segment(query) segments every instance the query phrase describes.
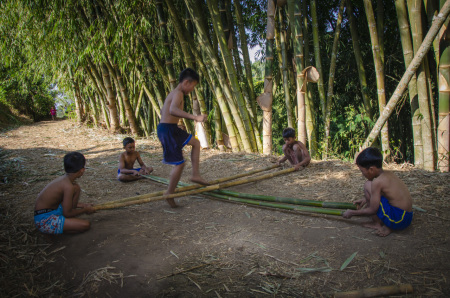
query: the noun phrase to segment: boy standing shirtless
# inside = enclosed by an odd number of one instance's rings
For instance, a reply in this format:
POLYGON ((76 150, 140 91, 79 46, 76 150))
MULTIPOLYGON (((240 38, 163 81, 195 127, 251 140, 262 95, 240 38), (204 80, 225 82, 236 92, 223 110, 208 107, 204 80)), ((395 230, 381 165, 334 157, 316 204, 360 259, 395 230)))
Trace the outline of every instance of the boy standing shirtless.
POLYGON ((80 153, 76 152, 72 152, 65 155, 64 160, 64 167, 66 174, 54 180, 45 187, 39 194, 35 204, 34 219, 37 229, 43 233, 50 234, 77 233, 87 231, 90 227, 89 221, 81 219, 73 218, 84 213, 90 214, 94 212, 92 204, 84 204, 79 202, 79 199, 81 190, 79 185, 74 182, 83 175, 85 171, 85 157, 80 153))
POLYGON ((378 149, 369 147, 362 151, 356 159, 356 163, 364 177, 368 179, 364 185, 364 198, 353 203, 358 206, 358 210, 347 210, 343 215, 344 218, 350 218, 353 216, 363 216, 361 215, 371 216, 373 221, 363 225, 376 230, 379 236, 387 236, 394 230, 400 230, 404 229, 410 225, 413 216, 412 207, 412 198, 405 184, 393 173, 382 169, 382 164, 383 158, 381 153, 378 149))
POLYGON ((142 160, 139 152, 135 150, 135 141, 132 137, 128 137, 123 140, 123 147, 126 151, 120 154, 119 161, 118 176, 118 180, 124 182, 128 182, 133 181, 144 178, 140 175, 147 175, 153 171, 153 167, 147 167, 142 160), (133 168, 134 164, 136 159, 141 167, 139 168, 133 168))
POLYGON ((285 142, 283 146, 284 157, 283 157, 276 162, 280 164, 288 160, 295 169, 296 170, 302 169, 309 165, 311 158, 307 149, 305 145, 301 142, 296 140, 296 135, 294 129, 289 127, 283 130, 283 138, 285 142))
MULTIPOLYGON (((157 128, 158 137, 162 145, 164 153, 163 162, 174 166, 170 174, 169 185, 165 194, 170 194, 174 193, 177 184, 180 179, 185 163, 182 152, 183 147, 186 145, 192 146, 191 154, 192 172, 191 181, 200 184, 209 185, 200 175, 199 166, 200 142, 185 131, 177 126, 179 119, 184 118, 201 122, 206 121, 208 115, 195 115, 188 113, 183 110, 184 104, 184 96, 192 92, 199 81, 199 76, 193 69, 187 68, 180 73, 179 79, 179 83, 175 89, 170 92, 165 101, 161 113, 161 121, 157 128)), ((172 209, 178 207, 173 198, 167 200, 172 209)))

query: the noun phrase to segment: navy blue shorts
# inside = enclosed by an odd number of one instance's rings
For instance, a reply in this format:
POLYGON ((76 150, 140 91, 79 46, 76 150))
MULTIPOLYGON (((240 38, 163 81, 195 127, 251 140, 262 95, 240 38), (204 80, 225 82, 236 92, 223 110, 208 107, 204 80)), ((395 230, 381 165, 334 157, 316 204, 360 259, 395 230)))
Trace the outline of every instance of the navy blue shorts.
POLYGON ((185 162, 182 152, 183 147, 192 139, 192 135, 181 129, 175 124, 164 123, 160 123, 157 128, 157 134, 163 148, 163 152, 164 156, 163 161, 164 163, 173 165, 177 165, 181 164, 185 162))
POLYGON ((413 217, 413 212, 408 212, 394 206, 390 205, 387 199, 381 195, 380 206, 378 210, 377 215, 385 225, 389 228, 393 230, 400 230, 404 229, 410 225, 413 217))

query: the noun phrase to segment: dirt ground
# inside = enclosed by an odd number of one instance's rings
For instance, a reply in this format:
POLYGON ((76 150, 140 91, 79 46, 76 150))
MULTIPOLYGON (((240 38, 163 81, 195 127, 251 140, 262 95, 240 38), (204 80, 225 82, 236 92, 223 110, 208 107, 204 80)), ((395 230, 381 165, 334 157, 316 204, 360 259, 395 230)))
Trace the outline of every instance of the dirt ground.
MULTIPOLYGON (((257 207, 222 201, 199 195, 175 199, 181 208, 171 209, 165 200, 116 209, 99 211, 95 214, 80 216, 92 222, 90 231, 77 235, 46 236, 35 231, 32 220, 35 197, 44 186, 63 172, 62 158, 69 151, 81 151, 87 158, 87 172, 78 182, 82 189, 81 201, 98 204, 166 189, 166 186, 146 179, 131 183, 122 183, 116 180, 118 157, 122 150, 121 142, 125 135, 111 135, 107 131, 78 125, 68 119, 36 123, 5 131, 0 134, 1 179, 0 190, 1 232, 0 236, 1 296, 126 297, 328 297, 337 292, 404 284, 411 284, 414 292, 403 297, 448 297, 450 293, 450 245, 449 238, 450 218, 449 173, 430 173, 407 165, 384 165, 405 181, 413 196, 415 209, 413 223, 406 229, 383 238, 360 225, 366 218, 343 219, 339 216, 323 215, 257 207), (357 253, 346 267, 344 263, 357 253)), ((315 161, 305 170, 231 188, 240 192, 325 201, 350 202, 361 197, 364 179, 356 166, 339 160, 315 161)), ((273 158, 252 154, 222 153, 216 150, 202 150, 201 155, 201 172, 206 179, 212 180, 273 165, 273 158)), ((149 139, 137 139, 137 148, 146 164, 154 167, 154 175, 167 178, 172 167, 161 163, 162 150, 155 136, 149 139)), ((184 152, 187 162, 181 181, 188 182, 191 169, 189 149, 184 152)))

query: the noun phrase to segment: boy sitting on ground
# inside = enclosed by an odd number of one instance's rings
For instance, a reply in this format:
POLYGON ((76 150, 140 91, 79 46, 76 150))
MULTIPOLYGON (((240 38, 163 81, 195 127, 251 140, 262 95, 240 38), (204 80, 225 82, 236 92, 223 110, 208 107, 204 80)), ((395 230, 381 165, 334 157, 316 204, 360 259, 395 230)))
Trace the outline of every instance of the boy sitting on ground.
POLYGON ((300 141, 296 141, 296 134, 294 128, 287 128, 283 130, 283 138, 285 142, 282 149, 284 153, 284 157, 283 157, 276 162, 280 164, 288 160, 294 166, 295 170, 303 169, 310 164, 311 158, 307 149, 305 145, 300 141))
POLYGON ((153 171, 153 167, 147 167, 142 160, 139 152, 135 150, 135 141, 132 137, 128 137, 123 140, 123 147, 125 150, 125 152, 121 153, 119 158, 118 179, 119 181, 126 182, 133 181, 144 178, 140 175, 147 175, 153 171), (141 167, 139 168, 133 168, 134 164, 136 159, 141 167))
POLYGON ((371 216, 372 221, 363 225, 376 230, 379 236, 387 236, 394 230, 400 230, 404 229, 410 225, 413 216, 412 207, 412 198, 405 184, 393 173, 382 169, 383 158, 381 153, 378 149, 369 147, 362 151, 357 157, 356 162, 363 176, 369 180, 364 183, 364 198, 353 203, 358 206, 358 210, 347 210, 343 215, 344 218, 350 218, 353 216, 363 216, 361 215, 371 216))
POLYGON ((79 185, 75 183, 75 180, 83 175, 85 171, 85 165, 86 161, 84 156, 80 153, 76 152, 72 152, 65 155, 64 160, 64 167, 66 174, 54 180, 45 187, 39 194, 35 204, 34 219, 36 227, 40 232, 48 234, 77 233, 87 231, 90 227, 89 221, 81 219, 73 218, 84 213, 90 214, 94 212, 92 204, 84 204, 79 202, 81 190, 79 185))

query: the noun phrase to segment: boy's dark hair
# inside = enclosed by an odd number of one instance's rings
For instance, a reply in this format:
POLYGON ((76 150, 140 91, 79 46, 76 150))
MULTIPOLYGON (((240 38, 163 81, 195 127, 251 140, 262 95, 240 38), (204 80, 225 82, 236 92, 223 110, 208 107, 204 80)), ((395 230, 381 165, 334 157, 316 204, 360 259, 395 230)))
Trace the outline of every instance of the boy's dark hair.
POLYGON ((287 138, 291 137, 295 139, 296 137, 296 133, 294 129, 289 127, 284 129, 282 134, 283 138, 287 138))
POLYGON ((129 144, 131 143, 135 143, 135 140, 134 139, 130 137, 126 137, 125 139, 124 137, 123 143, 123 147, 124 147, 129 144))
POLYGON ((357 165, 367 169, 371 167, 371 166, 375 166, 377 168, 382 168, 383 157, 379 149, 373 147, 369 147, 369 148, 364 149, 358 156, 356 160, 357 165))
POLYGON ((200 79, 198 73, 194 70, 190 68, 186 68, 180 73, 179 78, 179 83, 182 83, 184 80, 193 81, 199 82, 200 79))
POLYGON ((64 169, 66 173, 75 173, 85 167, 86 161, 84 155, 78 152, 69 152, 71 153, 67 153, 64 157, 64 169))

